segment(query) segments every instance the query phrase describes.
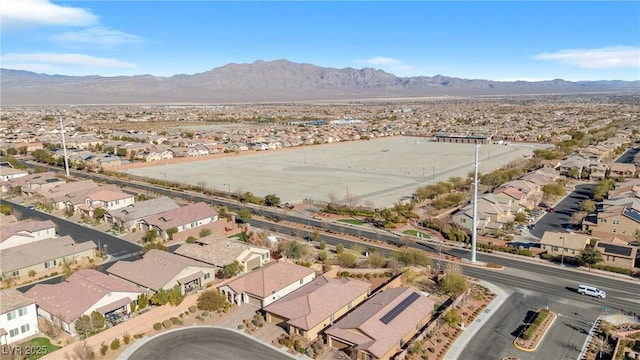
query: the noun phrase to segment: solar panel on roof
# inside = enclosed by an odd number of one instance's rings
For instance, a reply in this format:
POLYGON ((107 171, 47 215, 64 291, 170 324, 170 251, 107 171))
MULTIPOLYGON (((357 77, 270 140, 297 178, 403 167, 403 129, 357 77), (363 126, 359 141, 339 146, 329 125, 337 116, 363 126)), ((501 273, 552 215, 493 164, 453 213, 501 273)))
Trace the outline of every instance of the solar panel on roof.
POLYGON ((388 324, 403 311, 421 296, 415 292, 411 294, 383 316, 383 317, 379 320, 385 324, 388 324))
POLYGON ((611 244, 607 244, 601 243, 597 246, 604 248, 607 253, 619 255, 624 256, 630 256, 632 251, 631 247, 627 247, 611 244))
POLYGON ((640 222, 640 212, 634 210, 629 208, 628 208, 623 211, 623 215, 624 215, 636 221, 640 222))

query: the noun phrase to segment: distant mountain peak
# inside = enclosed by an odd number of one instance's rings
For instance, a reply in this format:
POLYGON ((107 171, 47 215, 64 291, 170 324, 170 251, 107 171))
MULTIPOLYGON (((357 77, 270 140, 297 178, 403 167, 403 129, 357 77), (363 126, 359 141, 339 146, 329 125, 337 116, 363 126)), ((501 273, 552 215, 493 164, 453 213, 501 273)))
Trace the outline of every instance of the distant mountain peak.
POLYGON ((107 77, 97 76, 70 76, 38 74, 22 70, 1 69, 1 94, 4 105, 37 104, 112 104, 135 103, 193 103, 270 102, 420 97, 500 95, 601 92, 637 92, 640 82, 610 81, 586 82, 571 82, 560 79, 536 82, 519 81, 509 82, 449 77, 444 75, 408 77, 400 77, 372 67, 357 69, 349 67, 340 69, 292 62, 285 58, 269 61, 257 60, 252 63, 230 63, 205 72, 193 74, 179 74, 169 77, 159 77, 148 75, 107 77))

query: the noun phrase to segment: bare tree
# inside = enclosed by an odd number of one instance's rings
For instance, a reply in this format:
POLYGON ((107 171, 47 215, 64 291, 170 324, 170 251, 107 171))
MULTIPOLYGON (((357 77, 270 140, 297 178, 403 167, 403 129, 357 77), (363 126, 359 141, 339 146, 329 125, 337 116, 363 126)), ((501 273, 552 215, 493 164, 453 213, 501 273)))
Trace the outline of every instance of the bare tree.
POLYGON ((345 201, 346 203, 349 208, 353 208, 357 206, 361 200, 361 199, 359 196, 350 194, 350 195, 345 198, 345 201))
POLYGON ((92 348, 87 345, 86 341, 82 341, 71 349, 71 353, 65 353, 65 360, 94 360, 96 357, 96 355, 92 348))
POLYGON ((337 194, 332 192, 328 194, 330 204, 335 205, 333 204, 338 204, 338 200, 339 198, 337 194))

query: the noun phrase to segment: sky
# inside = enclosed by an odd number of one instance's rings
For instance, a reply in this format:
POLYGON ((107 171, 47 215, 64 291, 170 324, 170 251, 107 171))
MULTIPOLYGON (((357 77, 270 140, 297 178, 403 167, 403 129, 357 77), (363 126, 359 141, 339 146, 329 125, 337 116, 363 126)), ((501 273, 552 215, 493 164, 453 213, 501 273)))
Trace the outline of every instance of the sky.
POLYGON ((502 81, 563 79, 571 81, 594 80, 640 80, 640 1, 408 1, 300 1, 260 2, 238 1, 87 1, 3 0, 0 6, 1 34, 0 67, 50 74, 111 76, 152 74, 158 76, 201 73, 231 63, 249 63, 282 59, 332 68, 375 68, 400 76, 444 76, 502 81))

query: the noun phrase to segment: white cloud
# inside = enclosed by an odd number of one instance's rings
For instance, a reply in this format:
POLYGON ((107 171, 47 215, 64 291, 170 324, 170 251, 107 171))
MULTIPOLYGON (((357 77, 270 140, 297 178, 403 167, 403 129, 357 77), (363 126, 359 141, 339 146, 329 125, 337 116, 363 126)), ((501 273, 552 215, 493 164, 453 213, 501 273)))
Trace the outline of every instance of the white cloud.
POLYGON ((22 69, 22 68, 15 67, 21 63, 26 63, 31 66, 50 66, 54 65, 73 66, 83 66, 95 68, 134 68, 134 64, 118 60, 105 58, 100 58, 87 55, 79 54, 40 53, 32 53, 28 54, 22 53, 4 54, 0 60, 5 68, 22 69))
POLYGON ((129 43, 139 43, 143 40, 138 36, 115 30, 104 27, 92 27, 81 30, 66 32, 52 35, 51 39, 58 42, 67 43, 84 44, 82 45, 90 44, 105 47, 111 47, 129 43))
POLYGON ((366 64, 377 65, 396 65, 404 63, 402 61, 397 59, 378 56, 375 57, 360 61, 361 62, 366 64))
POLYGON ((535 59, 548 60, 555 60, 561 63, 577 66, 581 68, 592 69, 630 68, 640 68, 640 48, 627 46, 614 46, 595 49, 569 49, 563 50, 553 53, 544 53, 534 56, 535 59))
POLYGON ((419 68, 415 66, 408 64, 401 60, 393 58, 378 56, 376 56, 371 58, 357 61, 357 63, 362 64, 366 66, 373 66, 380 69, 400 77, 407 76, 417 76, 419 73, 419 68))
POLYGON ((41 25, 70 26, 88 26, 98 22, 98 18, 89 11, 81 8, 62 6, 50 3, 48 0, 7 0, 2 2, 2 10, 0 14, 3 29, 16 29, 41 25))

